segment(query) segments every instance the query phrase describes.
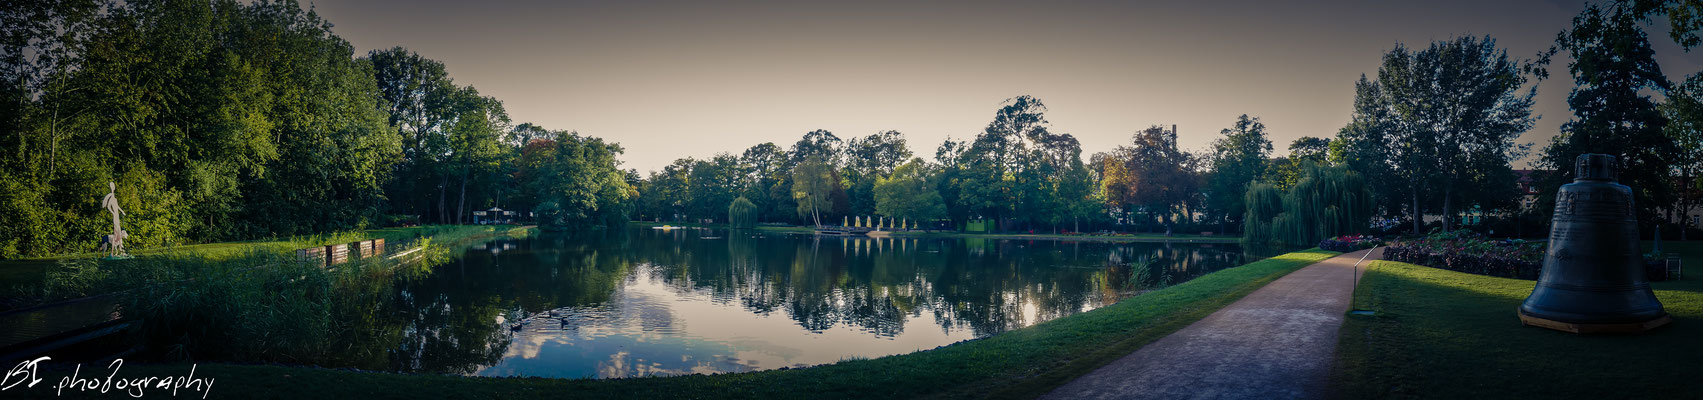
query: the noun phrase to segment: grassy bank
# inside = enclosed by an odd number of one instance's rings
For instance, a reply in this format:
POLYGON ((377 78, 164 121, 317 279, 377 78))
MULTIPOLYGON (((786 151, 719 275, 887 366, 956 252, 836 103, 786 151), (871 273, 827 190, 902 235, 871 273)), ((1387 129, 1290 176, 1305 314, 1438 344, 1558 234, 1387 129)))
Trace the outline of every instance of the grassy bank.
MULTIPOLYGON (((383 238, 394 252, 402 242, 427 236, 439 243, 451 243, 473 237, 492 234, 499 228, 513 230, 514 226, 432 225, 428 226, 380 229, 295 237, 284 239, 218 243, 143 250, 132 253, 135 259, 115 261, 121 264, 174 265, 174 269, 192 269, 251 257, 257 254, 283 254, 302 248, 383 238)), ((134 268, 100 268, 101 264, 114 262, 99 260, 100 254, 79 254, 59 257, 0 261, 0 311, 131 288, 138 282, 152 278, 136 275, 147 271, 138 271, 134 268)))
POLYGON ((1695 378, 1703 365, 1703 304, 1703 246, 1703 242, 1667 243, 1665 251, 1684 253, 1694 273, 1685 281, 1655 283, 1656 294, 1674 319, 1674 323, 1643 335, 1578 335, 1521 325, 1514 310, 1532 291, 1535 281, 1480 276, 1402 263, 1381 261, 1372 263, 1361 282, 1356 299, 1360 306, 1377 312, 1374 316, 1350 316, 1342 327, 1333 386, 1339 398, 1425 397, 1430 398, 1687 398, 1703 393, 1703 383, 1695 378))
MULTIPOLYGON (((1181 284, 1148 293, 1106 307, 994 336, 915 353, 867 360, 852 360, 819 367, 734 374, 603 380, 571 380, 524 378, 501 379, 357 372, 327 369, 225 364, 200 365, 197 374, 217 378, 222 391, 244 395, 307 397, 445 397, 498 398, 541 397, 610 398, 903 398, 920 397, 1031 398, 1127 354, 1208 315, 1285 274, 1338 253, 1311 250, 1284 255, 1209 274, 1181 284)), ((188 370, 187 364, 127 365, 119 376, 180 375, 188 370)))

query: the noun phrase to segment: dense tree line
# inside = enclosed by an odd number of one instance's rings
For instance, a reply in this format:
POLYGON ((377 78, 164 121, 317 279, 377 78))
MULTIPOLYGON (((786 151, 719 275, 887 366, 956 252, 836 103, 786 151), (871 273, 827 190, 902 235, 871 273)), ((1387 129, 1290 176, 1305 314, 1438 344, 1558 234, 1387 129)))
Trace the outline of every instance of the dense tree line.
POLYGON ((1366 182, 1374 216, 1408 221, 1419 232, 1425 215, 1436 215, 1450 229, 1464 209, 1499 212, 1546 220, 1555 188, 1570 179, 1572 159, 1585 152, 1611 153, 1620 159, 1622 181, 1635 188, 1640 221, 1650 223, 1703 207, 1703 77, 1668 83, 1642 29, 1656 16, 1668 16, 1674 40, 1688 48, 1698 43, 1695 1, 1622 0, 1588 7, 1549 51, 1532 60, 1512 58, 1489 37, 1463 36, 1411 48, 1399 43, 1384 55, 1376 73, 1356 81, 1351 121, 1332 137, 1301 137, 1276 156, 1270 131, 1258 117, 1243 115, 1228 123, 1210 147, 1195 152, 1178 148, 1176 126, 1152 125, 1110 151, 1084 156, 1076 136, 1052 130, 1042 100, 1024 95, 1007 100, 973 138, 944 140, 925 161, 899 131, 844 138, 825 130, 809 131, 792 144, 760 143, 738 153, 680 159, 645 176, 620 168, 618 143, 511 120, 501 101, 452 80, 442 63, 400 47, 357 54, 323 19, 293 1, 175 0, 24 1, 0 12, 0 258, 90 250, 105 229, 96 200, 116 181, 133 248, 321 232, 402 223, 467 223, 474 211, 501 206, 553 228, 611 226, 634 216, 649 220, 726 220, 736 198, 744 221, 835 225, 847 217, 877 215, 923 222, 926 228, 957 228, 977 219, 1005 231, 1122 230, 1242 232, 1250 216, 1275 219, 1283 194, 1338 177, 1366 182), (1574 115, 1552 142, 1537 144, 1540 190, 1536 206, 1522 208, 1512 165, 1534 149, 1515 140, 1532 126, 1535 83, 1547 78, 1546 66, 1564 51, 1575 87, 1568 99, 1574 115))
POLYGON ((628 173, 617 170, 619 146, 570 133, 546 131, 530 124, 513 127, 500 101, 451 82, 442 64, 398 47, 358 56, 351 45, 331 32, 331 24, 293 1, 171 0, 117 1, 16 1, 0 12, 0 140, 0 258, 88 251, 107 230, 96 201, 116 182, 131 248, 324 232, 403 222, 467 222, 472 211, 498 205, 530 211, 536 205, 550 205, 558 222, 599 224, 625 216, 633 194, 628 173))

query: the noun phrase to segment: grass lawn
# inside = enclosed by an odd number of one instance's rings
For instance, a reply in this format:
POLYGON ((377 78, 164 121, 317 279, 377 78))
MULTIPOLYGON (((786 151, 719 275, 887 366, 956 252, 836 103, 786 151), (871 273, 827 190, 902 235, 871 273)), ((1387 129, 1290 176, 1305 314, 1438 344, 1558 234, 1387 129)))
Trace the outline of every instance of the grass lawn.
POLYGON ((1657 296, 1675 320, 1669 325, 1643 335, 1579 335, 1521 325, 1515 310, 1531 292, 1536 282, 1461 273, 1403 263, 1382 261, 1372 263, 1361 281, 1356 300, 1359 306, 1377 312, 1372 316, 1350 315, 1342 328, 1333 383, 1337 396, 1344 398, 1422 397, 1433 398, 1689 398, 1703 394, 1697 371, 1703 368, 1703 261, 1703 242, 1666 242, 1664 251, 1682 253, 1695 275, 1688 274, 1685 281, 1653 283, 1657 296))
MULTIPOLYGON (((213 364, 199 366, 196 375, 218 379, 215 390, 225 395, 270 397, 497 398, 572 397, 577 398, 911 398, 915 397, 1032 398, 1114 360, 1202 318, 1286 274, 1339 253, 1311 250, 1292 253, 1209 274, 1175 286, 1143 294, 1110 306, 978 340, 967 341, 922 352, 864 360, 851 360, 818 367, 733 374, 602 380, 573 380, 530 378, 476 378, 453 376, 395 374, 276 366, 213 364)), ((188 371, 187 364, 125 365, 119 377, 182 375, 188 371)), ((43 374, 51 383, 59 374, 43 374)))

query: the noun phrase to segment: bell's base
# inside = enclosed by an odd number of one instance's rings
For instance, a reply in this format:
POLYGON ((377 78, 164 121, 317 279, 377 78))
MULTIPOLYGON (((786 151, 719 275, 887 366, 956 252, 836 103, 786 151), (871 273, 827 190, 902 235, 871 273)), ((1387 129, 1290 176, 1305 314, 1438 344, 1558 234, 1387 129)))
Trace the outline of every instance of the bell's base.
POLYGON ((1573 323, 1557 321, 1530 316, 1522 310, 1518 312, 1523 325, 1540 327, 1578 334, 1613 333, 1643 333, 1671 323, 1672 319, 1670 315, 1664 314, 1657 318, 1648 321, 1631 323, 1573 323))

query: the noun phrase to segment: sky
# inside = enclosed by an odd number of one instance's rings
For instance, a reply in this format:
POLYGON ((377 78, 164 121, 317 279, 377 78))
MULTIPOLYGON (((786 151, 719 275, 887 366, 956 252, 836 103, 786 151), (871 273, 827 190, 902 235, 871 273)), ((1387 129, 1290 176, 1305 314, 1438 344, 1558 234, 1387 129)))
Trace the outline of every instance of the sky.
MULTIPOLYGON (((1242 113, 1262 119, 1280 155, 1290 141, 1303 136, 1331 137, 1349 121, 1355 82, 1361 74, 1375 75, 1382 54, 1399 42, 1414 48, 1461 35, 1491 36, 1514 58, 1529 58, 1548 48, 1585 3, 1581 1, 1185 1, 1172 3, 1091 1, 971 2, 846 2, 448 1, 319 0, 308 3, 361 53, 399 45, 445 63, 454 81, 502 100, 513 120, 605 138, 624 145, 623 167, 652 172, 683 156, 705 158, 769 141, 788 147, 808 131, 825 128, 844 140, 891 129, 904 133, 913 152, 929 160, 944 138, 971 139, 985 127, 1003 101, 1023 94, 1043 100, 1053 131, 1074 134, 1082 144, 1085 157, 1127 143, 1134 132, 1152 125, 1178 125, 1181 148, 1203 151, 1242 113)), ((1564 102, 1573 85, 1562 54, 1538 89, 1537 124, 1520 139, 1541 148, 1572 115, 1564 102)), ((1703 69, 1703 54, 1684 52, 1667 37, 1665 21, 1646 28, 1663 70, 1674 82, 1703 69)))

